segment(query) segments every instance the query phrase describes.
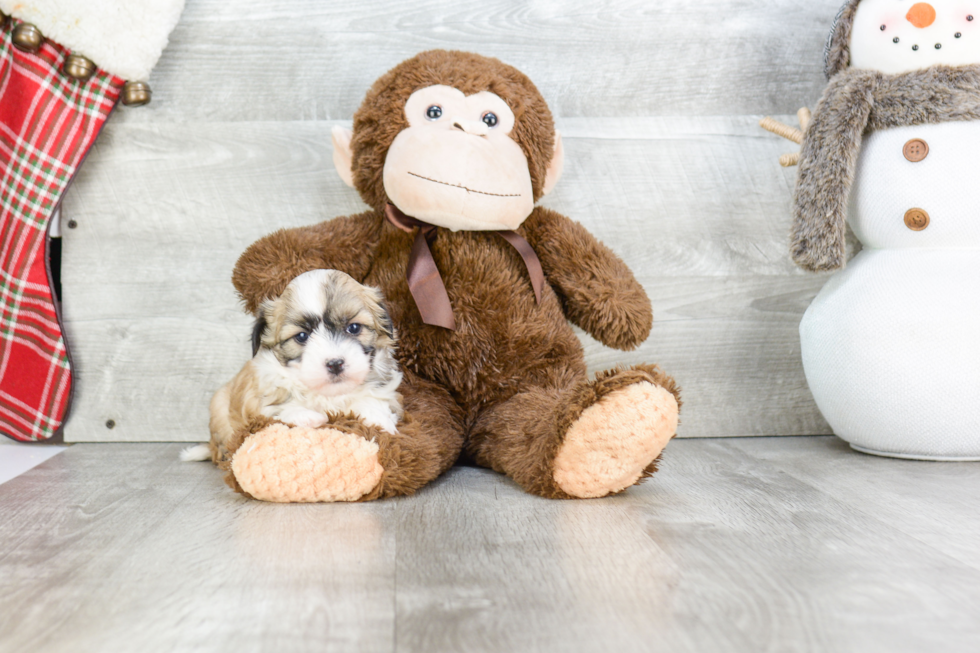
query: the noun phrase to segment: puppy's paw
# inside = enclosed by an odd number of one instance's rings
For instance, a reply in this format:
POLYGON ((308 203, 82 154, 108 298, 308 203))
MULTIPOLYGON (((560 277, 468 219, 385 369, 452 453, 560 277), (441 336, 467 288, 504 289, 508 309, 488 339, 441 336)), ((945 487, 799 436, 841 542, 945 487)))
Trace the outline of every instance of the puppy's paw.
POLYGON ((398 418, 390 409, 385 406, 379 407, 373 406, 369 408, 359 407, 358 415, 364 423, 370 426, 375 426, 391 434, 397 433, 397 426, 398 418))
POLYGON ((326 423, 327 419, 326 415, 306 408, 291 406, 284 409, 277 417, 278 420, 288 425, 296 427, 315 428, 319 427, 326 423))
POLYGON ((384 420, 378 422, 374 425, 378 426, 381 429, 391 434, 395 434, 397 431, 397 419, 395 415, 391 414, 384 420))

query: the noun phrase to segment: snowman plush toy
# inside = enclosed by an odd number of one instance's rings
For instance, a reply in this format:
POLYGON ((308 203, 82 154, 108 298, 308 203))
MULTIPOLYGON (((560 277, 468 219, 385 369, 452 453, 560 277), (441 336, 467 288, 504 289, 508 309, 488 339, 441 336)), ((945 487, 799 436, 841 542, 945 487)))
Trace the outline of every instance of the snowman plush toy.
POLYGON ((888 456, 940 460, 980 460, 980 94, 980 0, 933 0, 929 3, 900 0, 849 0, 838 15, 826 49, 827 88, 804 131, 794 203, 792 255, 799 266, 812 271, 837 270, 808 309, 800 325, 803 365, 816 402, 835 433, 859 451, 888 456), (847 224, 864 247, 844 268, 847 224))

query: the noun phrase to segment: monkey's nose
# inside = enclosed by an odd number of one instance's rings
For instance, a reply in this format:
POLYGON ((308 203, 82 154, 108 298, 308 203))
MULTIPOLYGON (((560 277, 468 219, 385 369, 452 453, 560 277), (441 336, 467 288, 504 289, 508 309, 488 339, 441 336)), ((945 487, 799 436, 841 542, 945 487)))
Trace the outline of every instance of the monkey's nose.
POLYGON ((333 375, 338 375, 342 373, 344 368, 345 359, 334 359, 326 362, 326 367, 328 371, 333 375))
POLYGON ((458 129, 466 133, 479 136, 486 136, 489 131, 489 127, 482 121, 477 121, 454 118, 452 124, 453 128, 458 129))
POLYGON ((933 6, 928 3, 920 2, 913 5, 907 14, 906 19, 917 28, 925 28, 931 25, 936 20, 936 12, 933 6))

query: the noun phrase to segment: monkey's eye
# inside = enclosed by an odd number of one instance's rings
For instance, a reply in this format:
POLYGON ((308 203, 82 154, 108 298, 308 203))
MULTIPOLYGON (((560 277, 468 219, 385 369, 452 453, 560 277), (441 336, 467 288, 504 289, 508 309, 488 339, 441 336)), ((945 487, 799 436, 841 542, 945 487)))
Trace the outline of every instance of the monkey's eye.
POLYGON ((433 105, 427 108, 426 117, 430 120, 438 120, 442 115, 443 111, 441 107, 437 105, 433 105))
POLYGON ((346 327, 346 332, 352 335, 357 335, 361 332, 362 325, 355 323, 351 323, 346 327))
POLYGON ((488 127, 492 128, 498 123, 498 119, 496 115, 492 112, 488 112, 482 115, 482 120, 488 127))
POLYGON ((305 332, 300 332, 293 337, 295 341, 301 344, 305 343, 309 339, 309 334, 305 332))

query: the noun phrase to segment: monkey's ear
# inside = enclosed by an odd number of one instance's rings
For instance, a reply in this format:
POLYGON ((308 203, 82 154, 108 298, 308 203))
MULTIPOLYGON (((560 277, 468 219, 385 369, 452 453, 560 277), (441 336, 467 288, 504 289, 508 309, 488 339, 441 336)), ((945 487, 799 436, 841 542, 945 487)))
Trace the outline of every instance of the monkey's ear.
POLYGON ((556 129, 555 136, 554 152, 546 172, 546 176, 541 196, 549 194, 562 175, 564 155, 562 141, 560 132, 556 129))
POLYGON ((333 162, 338 173, 341 178, 348 186, 353 187, 352 172, 352 151, 351 146, 352 130, 339 126, 332 127, 333 157, 333 162))

